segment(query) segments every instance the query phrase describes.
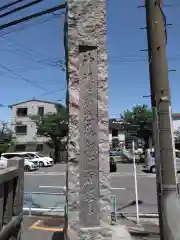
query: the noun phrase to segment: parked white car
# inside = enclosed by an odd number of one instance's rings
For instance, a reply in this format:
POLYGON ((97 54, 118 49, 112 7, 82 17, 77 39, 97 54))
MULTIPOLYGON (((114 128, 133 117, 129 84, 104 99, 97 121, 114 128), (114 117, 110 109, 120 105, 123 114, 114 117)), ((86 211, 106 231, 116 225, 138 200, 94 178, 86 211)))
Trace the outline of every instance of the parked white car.
POLYGON ((54 162, 54 161, 51 157, 47 157, 42 154, 43 153, 35 152, 26 152, 30 157, 38 159, 39 165, 41 167, 46 167, 53 166, 54 162))
MULTIPOLYGON (((156 172, 155 159, 155 153, 153 148, 151 149, 146 149, 145 152, 145 157, 144 164, 141 169, 145 171, 152 172, 150 173, 154 173, 156 172)), ((175 150, 176 158, 176 166, 178 173, 180 170, 180 152, 179 150, 175 150)))
POLYGON ((3 153, 1 154, 0 163, 0 168, 7 168, 7 163, 8 159, 10 159, 14 157, 20 157, 24 158, 24 171, 34 171, 38 169, 39 168, 38 161, 34 159, 32 160, 34 161, 29 161, 28 156, 24 154, 15 153, 15 152, 13 153, 3 153))

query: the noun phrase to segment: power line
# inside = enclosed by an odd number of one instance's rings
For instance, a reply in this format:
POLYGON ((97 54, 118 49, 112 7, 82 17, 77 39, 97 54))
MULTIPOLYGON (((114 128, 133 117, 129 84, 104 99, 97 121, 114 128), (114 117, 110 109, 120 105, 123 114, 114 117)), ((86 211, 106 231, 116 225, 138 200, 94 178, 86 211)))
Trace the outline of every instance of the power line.
POLYGON ((33 0, 35 1, 26 4, 22 6, 18 7, 14 9, 4 13, 0 15, 0 18, 6 17, 7 16, 18 11, 22 10, 34 5, 43 1, 45 0, 33 0))
POLYGON ((20 79, 31 84, 32 85, 44 91, 47 91, 47 89, 45 89, 39 85, 37 84, 33 81, 27 78, 26 78, 15 72, 14 72, 10 69, 4 65, 2 64, 0 64, 0 67, 4 68, 5 70, 15 75, 16 76, 20 79))
POLYGON ((30 28, 36 26, 40 24, 43 24, 51 21, 58 18, 56 17, 58 16, 52 16, 54 17, 50 16, 53 18, 47 19, 42 21, 42 20, 36 23, 37 24, 33 24, 26 26, 28 25, 24 23, 23 26, 22 25, 19 29, 15 29, 8 32, 4 33, 0 35, 1 37, 15 32, 29 29, 30 28))
MULTIPOLYGON (((20 57, 27 60, 32 60, 33 62, 33 64, 27 64, 29 63, 22 65, 18 65, 16 69, 13 70, 17 71, 21 71, 26 70, 24 71, 31 69, 29 70, 33 70, 33 66, 34 68, 35 69, 39 68, 41 69, 45 67, 60 67, 60 61, 61 61, 59 57, 57 58, 48 59, 36 60, 35 59, 31 54, 31 56, 27 56, 27 57, 21 54, 20 55, 21 51, 22 50, 15 51, 17 50, 12 50, 6 49, 6 51, 10 53, 20 57)), ((27 55, 28 54, 22 51, 22 53, 27 55)))
POLYGON ((39 97, 51 94, 57 92, 66 90, 66 86, 62 89, 57 89, 43 94, 39 95, 39 97))
POLYGON ((22 18, 18 19, 15 20, 2 25, 0 25, 0 30, 16 25, 21 23, 24 22, 30 21, 30 20, 41 16, 44 15, 51 13, 58 10, 63 9, 66 7, 66 4, 63 4, 56 6, 52 8, 47 9, 40 12, 35 13, 31 15, 26 16, 22 18))
MULTIPOLYGON (((25 50, 28 51, 27 53, 29 56, 29 52, 30 52, 36 55, 48 58, 48 59, 51 58, 53 58, 48 55, 43 53, 38 52, 35 50, 28 47, 21 43, 22 44, 12 41, 11 41, 8 39, 1 37, 0 38, 6 42, 10 42, 9 43, 13 48, 13 44, 20 46, 22 49, 23 47, 23 50, 19 48, 16 48, 19 50, 25 52, 25 50)), ((54 17, 53 18, 54 20, 54 17)))
MULTIPOLYGON (((11 68, 11 69, 14 73, 17 72, 15 73, 21 72, 32 71, 41 70, 45 68, 47 69, 49 67, 53 68, 52 67, 56 68, 54 67, 58 68, 57 67, 59 68, 59 65, 57 66, 43 65, 45 66, 39 65, 31 65, 29 66, 23 66, 19 68, 11 68)), ((8 72, 2 71, 1 73, 0 71, 0 76, 8 76, 9 74, 8 72)))
MULTIPOLYGON (((108 63, 127 63, 125 64, 134 63, 146 63, 148 60, 148 58, 143 58, 135 59, 131 58, 133 59, 124 59, 120 57, 118 58, 119 57, 113 58, 109 57, 108 61, 110 62, 108 63)), ((180 56, 178 55, 177 55, 173 57, 169 57, 168 60, 169 61, 178 61, 176 62, 180 61, 180 56)))
POLYGON ((26 0, 17 0, 15 1, 14 1, 5 5, 0 7, 0 11, 5 10, 5 9, 17 4, 18 3, 25 1, 26 0))
MULTIPOLYGON (((62 83, 59 79, 57 80, 51 81, 50 79, 50 82, 44 81, 32 81, 33 83, 40 84, 56 85, 60 85, 58 84, 62 83)), ((9 78, 15 80, 13 79, 18 79, 19 81, 19 77, 11 76, 6 76, 6 78, 9 78)))

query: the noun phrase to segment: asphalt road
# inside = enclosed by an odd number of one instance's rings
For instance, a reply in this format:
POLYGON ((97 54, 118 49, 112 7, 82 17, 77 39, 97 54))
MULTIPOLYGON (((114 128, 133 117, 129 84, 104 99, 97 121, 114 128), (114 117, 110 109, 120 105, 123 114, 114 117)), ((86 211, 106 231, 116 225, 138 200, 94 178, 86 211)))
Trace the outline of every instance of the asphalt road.
MULTIPOLYGON (((58 206, 59 207, 63 207, 65 200, 62 195, 56 195, 56 193, 60 194, 64 191, 65 181, 65 165, 57 165, 51 168, 42 168, 35 172, 29 173, 25 173, 25 192, 34 192, 32 195, 33 203, 33 207, 41 207, 45 208, 58 206), (46 193, 53 193, 54 195, 50 195, 46 193), (38 193, 41 192, 41 194, 38 193)), ((111 185, 112 195, 116 195, 117 205, 117 209, 121 207, 131 201, 135 200, 134 180, 133 169, 133 164, 122 164, 118 166, 118 172, 111 175, 111 185)), ((154 174, 148 174, 141 171, 139 167, 137 167, 138 196, 143 203, 139 205, 140 213, 157 213, 156 188, 156 182, 154 174)), ((136 212, 135 206, 131 206, 122 210, 122 212, 126 212, 131 214, 136 212)), ((25 193, 25 206, 29 206, 27 205, 30 204, 30 200, 29 196, 25 193)))

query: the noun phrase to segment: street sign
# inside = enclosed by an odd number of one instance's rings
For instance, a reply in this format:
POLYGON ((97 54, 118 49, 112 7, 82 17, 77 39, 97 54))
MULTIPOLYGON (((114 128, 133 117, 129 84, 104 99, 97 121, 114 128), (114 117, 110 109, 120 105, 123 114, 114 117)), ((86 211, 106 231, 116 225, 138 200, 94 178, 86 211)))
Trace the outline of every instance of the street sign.
POLYGON ((113 195, 111 197, 111 223, 112 225, 115 224, 117 219, 116 214, 116 208, 117 210, 116 205, 116 197, 117 196, 113 195))

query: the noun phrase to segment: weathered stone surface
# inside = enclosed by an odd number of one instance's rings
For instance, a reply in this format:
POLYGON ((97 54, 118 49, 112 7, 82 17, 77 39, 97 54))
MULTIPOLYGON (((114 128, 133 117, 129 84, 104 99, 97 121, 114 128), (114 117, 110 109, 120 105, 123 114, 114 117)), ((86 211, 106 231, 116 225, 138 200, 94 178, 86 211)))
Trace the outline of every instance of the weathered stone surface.
POLYGON ((79 47, 80 55, 80 96, 81 101, 80 104, 80 120, 81 118, 80 127, 80 159, 79 163, 80 177, 80 222, 82 226, 87 227, 96 227, 100 225, 100 207, 99 202, 100 198, 99 189, 99 166, 98 145, 99 141, 98 136, 98 85, 97 62, 97 47, 84 45, 79 47))
MULTIPOLYGON (((107 66, 106 37, 106 0, 68 0, 67 25, 67 32, 68 44, 67 42, 68 63, 67 67, 68 73, 68 92, 69 120, 69 129, 68 150, 69 154, 68 167, 68 227, 68 237, 73 240, 80 239, 112 239, 112 230, 109 224, 110 222, 108 214, 110 213, 110 187, 109 158, 108 119, 108 97, 107 89, 108 85, 107 66), (82 46, 89 46, 89 51, 96 51, 97 57, 96 61, 97 65, 93 72, 97 71, 95 75, 91 76, 90 87, 89 99, 91 98, 92 108, 88 116, 92 113, 92 118, 85 120, 84 105, 86 101, 82 99, 84 92, 84 84, 88 84, 86 77, 86 83, 82 82, 83 78, 81 75, 81 54, 82 46), (93 204, 92 209, 80 211, 80 206, 87 205, 83 200, 85 195, 90 189, 90 183, 83 193, 82 186, 87 175, 87 170, 91 174, 95 174, 92 179, 93 193, 93 204), (82 142, 91 141, 84 138, 83 132, 84 124, 86 120, 86 127, 88 127, 87 123, 90 122, 88 132, 90 137, 94 144, 90 145, 86 155, 82 148, 82 142), (82 221, 85 215, 88 211, 92 214, 89 221, 82 221), (96 219, 91 210, 99 212, 100 222, 96 219), (92 161, 88 165, 84 163, 87 158, 92 161), (93 84, 97 79, 97 85, 93 84), (95 183, 95 177, 97 180, 97 186, 95 183), (79 176, 81 169, 83 173, 79 176), (91 93, 94 97, 90 98, 91 93), (91 147, 92 152, 88 151, 91 147), (93 218, 95 225, 92 224, 93 218), (90 129, 93 123, 93 128, 90 129), (100 199, 98 199, 98 194, 100 199)), ((87 95, 87 90, 85 98, 87 95)))

